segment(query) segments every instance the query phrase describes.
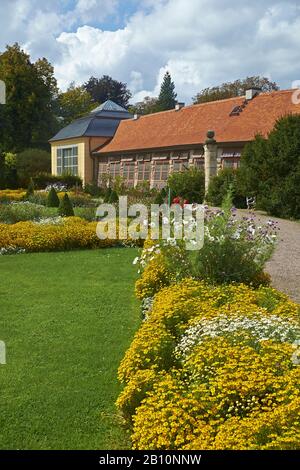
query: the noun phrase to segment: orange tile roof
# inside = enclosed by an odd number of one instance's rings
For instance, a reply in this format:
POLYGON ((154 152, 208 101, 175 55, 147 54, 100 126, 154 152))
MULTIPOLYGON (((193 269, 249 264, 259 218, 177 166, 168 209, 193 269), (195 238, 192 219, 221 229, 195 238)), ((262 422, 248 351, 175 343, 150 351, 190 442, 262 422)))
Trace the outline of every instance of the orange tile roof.
POLYGON ((184 107, 180 111, 171 110, 143 116, 136 120, 132 119, 121 121, 113 139, 97 153, 117 152, 201 144, 205 141, 207 130, 214 129, 217 142, 246 142, 252 140, 258 132, 266 137, 273 128, 276 120, 286 114, 300 114, 300 105, 292 104, 292 94, 294 90, 280 91, 260 94, 250 101, 238 116, 229 116, 234 107, 243 104, 245 97, 239 97, 184 107))

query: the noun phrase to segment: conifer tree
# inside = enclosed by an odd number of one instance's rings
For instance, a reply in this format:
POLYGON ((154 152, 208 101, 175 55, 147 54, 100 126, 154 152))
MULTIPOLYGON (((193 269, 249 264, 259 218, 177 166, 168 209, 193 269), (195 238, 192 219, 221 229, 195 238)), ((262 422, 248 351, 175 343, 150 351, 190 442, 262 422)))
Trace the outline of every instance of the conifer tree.
POLYGON ((51 188, 48 194, 47 201, 47 206, 50 207, 59 207, 60 203, 57 193, 54 187, 51 187, 51 188))
POLYGON ((67 193, 65 193, 62 199, 61 199, 58 211, 60 216, 65 217, 69 217, 74 216, 74 212, 72 204, 67 193))
POLYGON ((175 92, 175 85, 171 78, 171 76, 168 70, 164 76, 160 91, 160 93, 158 99, 158 109, 161 111, 172 109, 174 109, 176 102, 177 95, 175 92))

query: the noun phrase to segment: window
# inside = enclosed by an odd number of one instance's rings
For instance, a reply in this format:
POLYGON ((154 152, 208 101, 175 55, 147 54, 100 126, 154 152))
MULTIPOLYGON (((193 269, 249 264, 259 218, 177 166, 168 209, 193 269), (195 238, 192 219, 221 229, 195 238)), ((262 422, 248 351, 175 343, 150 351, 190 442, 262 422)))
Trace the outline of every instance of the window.
POLYGON ((154 181, 166 181, 168 177, 169 173, 169 161, 165 161, 161 162, 159 161, 155 161, 154 176, 154 181))
POLYGON ((101 186, 105 181, 106 183, 107 167, 107 163, 99 163, 98 170, 98 185, 101 186))
POLYGON ((173 172, 180 172, 185 170, 188 169, 188 161, 178 160, 174 160, 173 163, 173 172))
POLYGON ((115 179, 116 177, 120 176, 120 162, 111 162, 109 166, 109 173, 111 177, 111 178, 115 179))
POLYGON ((197 169, 201 170, 204 169, 204 158, 196 158, 198 159, 194 159, 194 165, 197 169))
POLYGON ((64 147, 57 148, 57 174, 60 175, 63 173, 66 173, 74 175, 78 175, 78 149, 77 145, 72 147, 64 147))
POLYGON ((138 181, 149 181, 150 179, 150 174, 151 166, 150 161, 145 162, 141 161, 139 161, 138 164, 138 181))
POLYGON ((228 159, 223 159, 223 168, 233 168, 234 166, 234 160, 232 159, 226 158, 228 159))
POLYGON ((135 170, 135 162, 124 162, 123 171, 123 177, 127 182, 128 183, 132 183, 134 182, 135 170))

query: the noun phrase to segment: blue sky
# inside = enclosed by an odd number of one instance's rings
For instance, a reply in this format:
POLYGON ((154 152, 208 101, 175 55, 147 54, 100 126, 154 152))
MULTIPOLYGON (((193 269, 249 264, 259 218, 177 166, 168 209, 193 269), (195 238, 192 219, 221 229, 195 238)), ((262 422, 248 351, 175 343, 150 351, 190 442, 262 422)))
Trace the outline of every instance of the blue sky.
POLYGON ((198 0, 53 0, 49 2, 38 0, 0 0, 0 48, 18 41, 34 60, 43 56, 47 57, 55 67, 55 73, 61 89, 66 89, 71 80, 80 85, 92 75, 101 77, 104 73, 126 82, 133 93, 133 101, 141 100, 144 96, 157 96, 164 71, 169 70, 175 82, 178 99, 189 103, 194 95, 203 88, 252 75, 264 75, 277 82, 283 88, 291 88, 293 82, 300 79, 300 1, 284 0, 198 0))

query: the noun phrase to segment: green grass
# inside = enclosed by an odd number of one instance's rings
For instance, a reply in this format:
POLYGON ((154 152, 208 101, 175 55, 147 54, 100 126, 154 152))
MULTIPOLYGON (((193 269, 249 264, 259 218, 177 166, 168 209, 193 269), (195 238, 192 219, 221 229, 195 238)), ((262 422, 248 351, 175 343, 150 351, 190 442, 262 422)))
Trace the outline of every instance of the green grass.
POLYGON ((137 249, 108 249, 59 253, 45 253, 5 256, 0 257, 0 340, 5 341, 7 353, 7 365, 0 365, 0 449, 120 449, 128 447, 128 438, 120 423, 114 404, 120 389, 117 379, 117 368, 139 324, 139 309, 133 293, 136 274, 132 261, 136 255, 137 249))

